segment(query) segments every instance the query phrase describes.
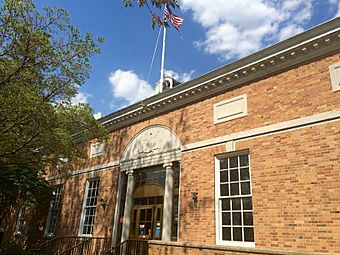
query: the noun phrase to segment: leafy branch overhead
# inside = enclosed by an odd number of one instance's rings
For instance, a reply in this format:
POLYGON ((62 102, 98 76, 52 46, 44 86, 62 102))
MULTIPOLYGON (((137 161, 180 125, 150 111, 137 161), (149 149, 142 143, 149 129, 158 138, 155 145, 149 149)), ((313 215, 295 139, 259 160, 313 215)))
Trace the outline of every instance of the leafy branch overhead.
POLYGON ((149 0, 151 1, 145 0, 123 0, 122 2, 124 3, 125 7, 133 7, 135 2, 139 7, 146 7, 149 11, 151 14, 152 27, 153 29, 157 23, 159 27, 164 26, 169 27, 169 24, 157 13, 152 10, 153 7, 162 10, 162 8, 166 5, 167 5, 175 9, 176 8, 180 8, 180 6, 177 0, 149 0))
MULTIPOLYGON (((38 11, 32 0, 0 0, 0 161, 0 170, 3 176, 13 176, 13 171, 20 171, 25 174, 30 173, 30 180, 43 178, 44 170, 48 167, 60 169, 61 158, 74 159, 85 155, 83 150, 72 137, 75 131, 84 130, 92 137, 101 137, 105 136, 105 129, 93 118, 93 110, 87 105, 72 105, 72 98, 77 94, 80 87, 89 76, 90 68, 90 57, 101 52, 99 46, 104 40, 100 37, 96 38, 89 34, 82 35, 78 29, 71 25, 68 14, 65 10, 58 8, 48 8, 38 11)), ((0 204, 4 199, 4 193, 0 192, 0 204)), ((21 192, 13 192, 17 194, 24 194, 21 192)))

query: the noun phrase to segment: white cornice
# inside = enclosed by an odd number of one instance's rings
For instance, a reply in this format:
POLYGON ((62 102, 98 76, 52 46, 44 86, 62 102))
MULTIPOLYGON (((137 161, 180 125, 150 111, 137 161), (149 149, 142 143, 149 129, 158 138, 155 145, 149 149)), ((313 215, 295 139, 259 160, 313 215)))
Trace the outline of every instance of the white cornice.
POLYGON ((340 121, 340 109, 332 110, 332 111, 320 113, 315 115, 307 116, 270 125, 256 128, 218 137, 205 140, 189 144, 183 145, 181 149, 183 153, 184 152, 200 149, 207 147, 219 145, 231 141, 237 141, 261 136, 266 135, 271 135, 278 132, 290 131, 293 129, 302 128, 318 124, 323 124, 330 121, 340 121))
POLYGON ((231 141, 234 142, 246 139, 253 139, 260 136, 275 134, 279 132, 288 132, 297 129, 316 125, 320 125, 331 122, 340 120, 340 109, 336 109, 331 111, 320 113, 315 115, 307 116, 282 122, 266 126, 256 128, 205 140, 189 144, 182 145, 181 149, 167 152, 162 154, 156 154, 149 157, 137 158, 125 161, 115 161, 104 164, 98 165, 88 168, 81 169, 62 175, 51 176, 47 178, 48 181, 60 179, 66 177, 70 177, 83 174, 92 173, 97 171, 106 170, 110 168, 118 168, 119 166, 121 172, 130 169, 136 169, 149 166, 162 164, 165 162, 169 162, 181 160, 181 154, 210 147, 227 143, 231 141))
POLYGON ((73 171, 68 173, 57 175, 51 176, 46 179, 49 181, 63 178, 68 177, 85 174, 87 173, 91 173, 95 171, 99 171, 108 169, 109 168, 119 167, 119 161, 114 161, 112 162, 106 163, 94 166, 89 168, 85 168, 73 171))
MULTIPOLYGON (((216 70, 164 92, 102 118, 100 121, 109 131, 121 128, 175 109, 231 89, 242 86, 251 82, 264 78, 325 55, 339 52, 340 48, 340 18, 336 18, 328 22, 294 37, 270 47, 252 55, 216 70)), ((75 138, 81 140, 81 134, 75 134, 75 138)))

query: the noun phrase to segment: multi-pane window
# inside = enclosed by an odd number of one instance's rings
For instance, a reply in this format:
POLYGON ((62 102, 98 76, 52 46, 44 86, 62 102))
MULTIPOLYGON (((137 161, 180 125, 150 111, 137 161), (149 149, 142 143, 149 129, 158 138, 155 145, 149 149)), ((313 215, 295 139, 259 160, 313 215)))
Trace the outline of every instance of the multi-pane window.
POLYGON ((96 210, 97 201, 99 185, 99 179, 93 179, 87 181, 85 192, 83 207, 83 209, 80 226, 80 235, 91 235, 93 231, 94 222, 96 210))
POLYGON ((178 227, 179 207, 178 209, 179 201, 179 196, 177 195, 176 194, 173 198, 173 209, 172 213, 173 213, 172 217, 172 221, 171 236, 176 242, 177 240, 178 231, 178 227))
POLYGON ((134 188, 135 190, 140 187, 147 184, 156 184, 160 185, 164 187, 165 185, 165 172, 163 169, 155 168, 146 168, 136 172, 135 177, 135 186, 134 188))
POLYGON ((253 217, 252 198, 251 183, 249 159, 249 154, 247 152, 237 155, 237 154, 218 157, 216 166, 217 170, 217 181, 218 215, 218 231, 219 241, 221 244, 236 243, 253 245, 254 241, 254 230, 253 217))
POLYGON ((63 189, 61 185, 55 187, 53 193, 53 200, 51 201, 49 210, 48 214, 46 230, 45 235, 50 236, 54 235, 59 215, 60 209, 60 205, 62 194, 63 189))
POLYGON ((16 226, 15 230, 15 234, 21 234, 23 227, 25 219, 25 214, 26 208, 24 207, 20 207, 18 214, 16 226))

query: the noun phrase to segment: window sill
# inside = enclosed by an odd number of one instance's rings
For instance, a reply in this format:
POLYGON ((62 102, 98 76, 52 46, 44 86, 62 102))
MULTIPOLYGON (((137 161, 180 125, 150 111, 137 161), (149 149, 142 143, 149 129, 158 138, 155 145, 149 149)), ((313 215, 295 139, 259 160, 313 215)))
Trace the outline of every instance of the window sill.
POLYGON ((250 248, 254 248, 255 246, 255 242, 244 242, 228 241, 221 241, 216 244, 217 245, 226 246, 241 247, 250 248))
POLYGON ((86 237, 91 238, 92 236, 92 234, 78 234, 78 237, 86 237))

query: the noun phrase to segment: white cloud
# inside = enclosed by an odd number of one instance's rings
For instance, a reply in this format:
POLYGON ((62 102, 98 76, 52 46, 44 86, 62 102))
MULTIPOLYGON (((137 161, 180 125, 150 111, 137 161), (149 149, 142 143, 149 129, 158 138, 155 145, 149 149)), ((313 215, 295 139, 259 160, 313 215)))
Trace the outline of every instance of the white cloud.
POLYGON ((172 70, 166 70, 164 71, 165 75, 165 76, 169 76, 173 78, 178 81, 183 83, 188 81, 192 79, 192 74, 196 71, 192 70, 188 73, 182 73, 180 74, 172 70))
POLYGON ((112 93, 114 97, 119 98, 126 100, 128 104, 132 104, 148 97, 154 94, 154 91, 152 87, 148 82, 144 80, 139 78, 137 74, 130 70, 126 71, 119 69, 114 72, 110 73, 109 79, 112 89, 112 93))
POLYGON ((281 41, 288 38, 292 35, 300 33, 303 31, 303 28, 294 24, 292 24, 287 26, 283 28, 282 28, 279 34, 279 40, 281 41))
POLYGON ((340 4, 339 0, 329 0, 329 2, 332 6, 333 4, 333 7, 337 9, 337 11, 334 17, 335 18, 339 16, 340 16, 340 4))
POLYGON ((99 119, 103 117, 103 116, 102 112, 98 112, 93 115, 95 119, 99 119))
POLYGON ((71 100, 71 104, 74 105, 76 105, 81 103, 82 104, 87 104, 88 102, 88 98, 92 97, 92 95, 87 93, 81 92, 80 92, 71 100))
POLYGON ((268 0, 236 0, 232 1, 216 0, 212 2, 207 0, 182 0, 182 7, 184 11, 192 11, 194 20, 200 24, 205 30, 205 38, 200 41, 195 42, 195 45, 203 48, 206 53, 218 55, 222 59, 240 58, 278 41, 294 35, 304 30, 304 25, 311 19, 313 11, 312 0, 282 0, 278 1, 268 0))

